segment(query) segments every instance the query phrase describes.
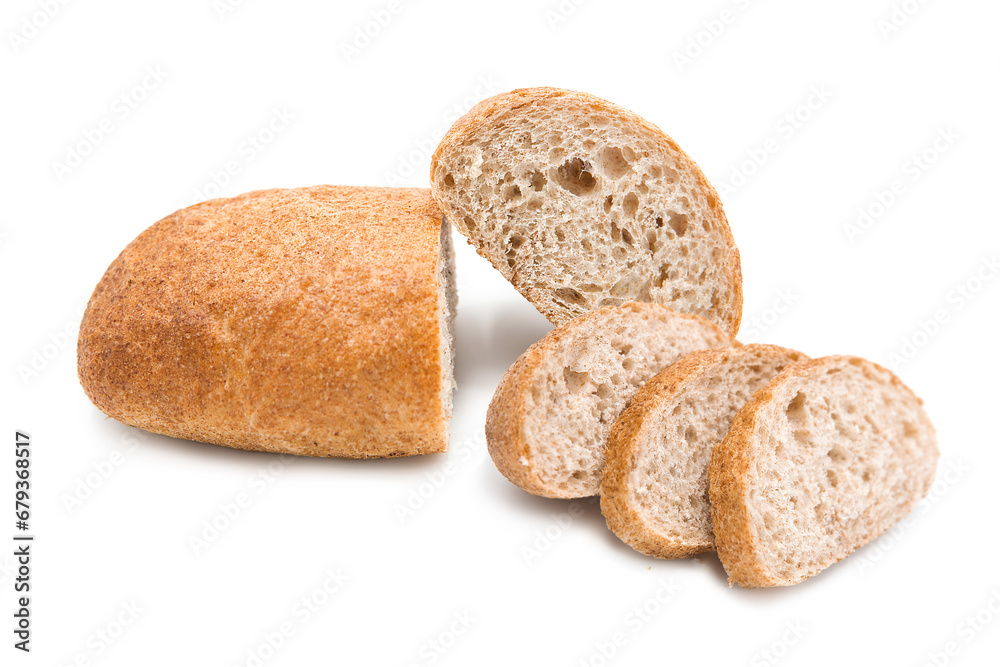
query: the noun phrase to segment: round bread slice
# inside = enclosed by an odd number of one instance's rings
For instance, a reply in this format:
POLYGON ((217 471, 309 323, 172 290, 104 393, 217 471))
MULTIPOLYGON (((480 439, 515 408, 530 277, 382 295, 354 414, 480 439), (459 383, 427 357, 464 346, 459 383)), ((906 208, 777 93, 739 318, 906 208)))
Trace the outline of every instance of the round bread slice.
POLYGON ((713 448, 723 440, 738 410, 761 388, 788 365, 809 358, 800 352, 770 345, 751 345, 693 352, 659 373, 642 387, 612 427, 607 450, 607 459, 601 485, 601 508, 610 529, 625 542, 640 552, 663 558, 681 558, 714 549, 708 486, 708 468, 713 448))
POLYGON ((433 155, 430 172, 433 194, 453 224, 540 312, 556 325, 597 308, 632 301, 657 303, 705 317, 733 336, 738 331, 742 310, 742 281, 739 255, 719 198, 697 165, 661 130, 628 110, 588 94, 552 88, 530 88, 500 94, 482 102, 454 124, 433 155))
POLYGON ((505 374, 489 406, 486 424, 487 447, 498 469, 513 483, 532 494, 556 498, 578 498, 599 494, 607 439, 612 424, 643 383, 684 355, 696 350, 728 346, 734 343, 719 327, 698 316, 683 314, 656 304, 629 303, 618 307, 603 308, 556 328, 528 349, 505 374))
POLYGON ((244 449, 306 455, 363 458, 423 454, 447 450, 453 388, 451 318, 456 303, 449 227, 427 189, 407 189, 318 186, 291 190, 264 190, 198 204, 168 215, 138 236, 112 263, 95 290, 83 318, 78 343, 78 372, 84 391, 103 413, 127 424, 161 434, 244 449))
POLYGON ((933 483, 938 456, 935 431, 918 397, 888 370, 858 357, 832 356, 789 366, 739 411, 726 438, 713 452, 709 473, 712 514, 717 550, 731 582, 744 587, 782 586, 796 584, 826 568, 872 540, 908 514, 933 483))

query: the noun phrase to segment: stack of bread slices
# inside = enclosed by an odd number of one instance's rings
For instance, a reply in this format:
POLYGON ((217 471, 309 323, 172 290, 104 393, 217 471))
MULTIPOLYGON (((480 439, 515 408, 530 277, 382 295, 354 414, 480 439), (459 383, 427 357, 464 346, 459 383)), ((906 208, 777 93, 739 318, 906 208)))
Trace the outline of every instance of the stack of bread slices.
POLYGON ((553 88, 531 88, 504 93, 480 103, 451 128, 432 157, 430 190, 328 186, 256 192, 202 203, 176 212, 148 228, 114 260, 95 290, 81 324, 77 358, 81 383, 91 400, 110 417, 153 432, 244 449, 322 456, 369 458, 433 453, 447 450, 454 381, 452 325, 456 304, 451 225, 557 327, 523 354, 503 377, 487 413, 488 449, 500 472, 527 492, 558 499, 601 495, 601 508, 614 534, 639 551, 668 559, 716 549, 732 581, 746 587, 795 584, 836 562, 901 519, 931 487, 938 455, 934 430, 918 398, 887 370, 855 356, 810 359, 800 352, 770 345, 741 345, 737 340, 743 301, 740 256, 718 195, 695 163, 663 132, 634 113, 591 95, 553 88))

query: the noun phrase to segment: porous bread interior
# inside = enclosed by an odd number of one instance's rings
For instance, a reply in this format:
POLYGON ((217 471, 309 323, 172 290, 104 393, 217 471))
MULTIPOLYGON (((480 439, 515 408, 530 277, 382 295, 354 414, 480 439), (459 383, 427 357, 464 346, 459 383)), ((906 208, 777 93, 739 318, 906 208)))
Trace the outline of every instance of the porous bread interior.
POLYGON ((583 497, 598 494, 605 461, 605 449, 611 426, 642 384, 682 356, 695 350, 727 346, 731 342, 720 330, 697 318, 681 316, 665 308, 617 308, 593 314, 600 318, 592 327, 575 329, 550 349, 532 379, 524 423, 524 433, 536 473, 546 486, 558 488, 569 497, 583 497))
POLYGON ((713 447, 724 439, 737 412, 752 396, 790 363, 806 358, 798 352, 768 346, 749 345, 730 349, 710 367, 702 370, 686 384, 674 400, 659 405, 656 413, 647 417, 647 425, 642 431, 628 485, 638 512, 648 530, 667 541, 708 550, 714 547, 709 497, 708 470, 713 447))
POLYGON ((928 490, 936 464, 937 450, 934 430, 918 399, 885 370, 856 358, 847 358, 825 369, 819 377, 802 377, 786 383, 758 416, 756 430, 751 437, 752 466, 747 478, 748 492, 746 502, 756 540, 758 561, 775 581, 794 584, 836 562, 901 519, 928 490))
POLYGON ((571 98, 549 97, 517 110, 500 112, 459 144, 445 148, 432 175, 435 193, 460 231, 472 239, 487 258, 556 324, 602 306, 618 305, 628 301, 655 302, 700 315, 733 334, 738 324, 741 300, 733 283, 738 274, 727 221, 712 209, 719 204, 713 189, 699 181, 697 167, 681 152, 664 149, 664 135, 608 104, 586 106, 571 98))
POLYGON ((450 430, 453 402, 453 394, 456 384, 454 376, 454 319, 456 314, 458 298, 454 263, 455 259, 451 235, 451 226, 444 217, 442 221, 437 268, 438 298, 438 306, 440 317, 441 344, 440 349, 442 375, 441 402, 444 415, 445 439, 447 441, 450 430))

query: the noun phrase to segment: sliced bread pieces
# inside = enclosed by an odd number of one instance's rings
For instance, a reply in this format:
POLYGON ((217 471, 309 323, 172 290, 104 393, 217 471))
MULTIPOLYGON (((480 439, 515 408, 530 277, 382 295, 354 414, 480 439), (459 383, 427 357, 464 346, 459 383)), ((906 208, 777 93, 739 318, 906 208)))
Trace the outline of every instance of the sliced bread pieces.
POLYGON ((578 498, 599 494, 608 434, 613 422, 643 383, 679 358, 695 350, 723 347, 733 344, 728 335, 717 326, 698 316, 683 314, 656 304, 629 303, 618 307, 602 308, 557 328, 527 350, 505 374, 489 407, 486 424, 488 449, 499 470, 512 482, 532 494, 556 498, 578 498))
POLYGON ((709 472, 712 513, 717 550, 731 582, 746 587, 780 586, 798 583, 838 561, 876 537, 908 513, 932 485, 938 457, 935 431, 919 399, 888 370, 857 357, 833 356, 788 367, 739 411, 725 440, 714 450, 709 472))
POLYGON ((601 508, 610 530, 638 551, 662 558, 681 558, 714 549, 708 482, 708 468, 714 446, 724 439, 738 410, 761 388, 788 365, 808 358, 802 353, 770 345, 751 345, 693 352, 659 373, 642 387, 612 427, 607 450, 607 460, 601 487, 601 508))
POLYGON ((739 255, 719 198, 696 164, 665 133, 632 112, 591 95, 553 88, 515 90, 483 101, 455 123, 432 156, 431 180, 434 196, 454 225, 540 312, 557 325, 597 308, 632 301, 660 303, 679 311, 701 315, 733 336, 738 331, 742 308, 742 281, 739 255))
POLYGON ((447 449, 453 384, 451 322, 456 300, 449 228, 428 190, 319 186, 290 190, 268 190, 204 202, 169 215, 138 236, 109 267, 88 304, 79 335, 78 366, 81 385, 97 407, 119 421, 157 433, 244 449, 311 455, 368 458, 443 452, 447 449))

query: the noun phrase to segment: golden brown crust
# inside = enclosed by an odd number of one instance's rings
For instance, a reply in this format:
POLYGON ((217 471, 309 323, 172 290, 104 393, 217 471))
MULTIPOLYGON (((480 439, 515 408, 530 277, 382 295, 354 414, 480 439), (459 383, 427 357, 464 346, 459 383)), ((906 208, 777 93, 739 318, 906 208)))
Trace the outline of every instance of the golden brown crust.
MULTIPOLYGON (((565 98, 591 108, 618 116, 626 123, 640 127, 658 140, 661 149, 676 155, 679 162, 686 163, 707 195, 707 201, 714 217, 714 227, 722 233, 729 248, 728 268, 733 291, 731 308, 721 326, 730 336, 735 336, 739 330, 743 306, 742 273, 740 255, 718 194, 695 161, 682 150, 676 142, 659 128, 633 112, 598 97, 586 93, 550 87, 536 87, 519 89, 496 95, 480 102, 453 124, 436 149, 431 159, 430 178, 432 184, 437 183, 436 174, 440 159, 444 152, 461 143, 491 121, 496 114, 507 113, 548 99, 565 98)), ((533 301, 550 321, 558 325, 564 322, 565 314, 533 301)), ((497 263, 501 260, 489 256, 477 245, 477 252, 490 261, 503 273, 504 269, 497 263)), ((515 279, 511 282, 530 300, 530 285, 519 284, 515 279)), ((468 237, 468 231, 456 224, 455 228, 468 237)))
POLYGON ((78 345, 78 371, 82 387, 97 407, 116 420, 154 432, 243 449, 356 458, 400 456, 447 450, 447 411, 442 400, 441 326, 437 268, 443 215, 426 189, 318 186, 291 190, 267 190, 202 203, 170 214, 138 236, 113 262, 95 290, 83 318, 78 345))
POLYGON ((636 458, 642 442, 647 441, 647 430, 653 427, 664 406, 675 402, 693 382, 714 371, 716 367, 734 354, 755 351, 786 358, 797 356, 806 359, 801 353, 771 345, 755 345, 695 351, 685 356, 655 376, 640 388, 630 405, 613 425, 608 443, 606 465, 602 479, 601 508, 609 527, 618 537, 638 551, 660 558, 682 558, 716 549, 713 541, 693 542, 670 538, 652 529, 639 512, 630 477, 637 464, 636 458))
POLYGON ((637 312, 645 309, 666 310, 678 317, 701 322, 725 336, 724 332, 699 316, 677 312, 657 304, 632 302, 619 306, 611 306, 598 309, 554 329, 530 347, 506 372, 497 388, 487 413, 486 432, 488 450, 498 470, 511 482, 529 493, 545 497, 569 499, 580 497, 548 483, 539 476, 524 431, 526 419, 530 412, 529 401, 536 374, 550 352, 564 339, 578 330, 591 328, 595 320, 603 318, 606 313, 620 309, 630 309, 637 312))
MULTIPOLYGON (((715 447, 709 469, 710 498, 713 524, 718 554, 728 574, 730 585, 735 583, 747 588, 794 585, 804 579, 789 580, 776 576, 759 558, 759 543, 747 504, 750 482, 751 468, 755 463, 753 444, 760 416, 788 383, 797 379, 823 374, 827 368, 845 363, 867 366, 890 380, 892 385, 907 392, 921 405, 923 401, 918 397, 892 373, 878 364, 858 357, 844 356, 830 356, 792 364, 754 395, 753 399, 739 411, 725 440, 715 447)), ((870 541, 882 533, 885 528, 871 531, 850 549, 855 549, 870 541)), ((900 519, 907 510, 901 510, 900 519)), ((924 493, 929 490, 929 481, 924 493)))

